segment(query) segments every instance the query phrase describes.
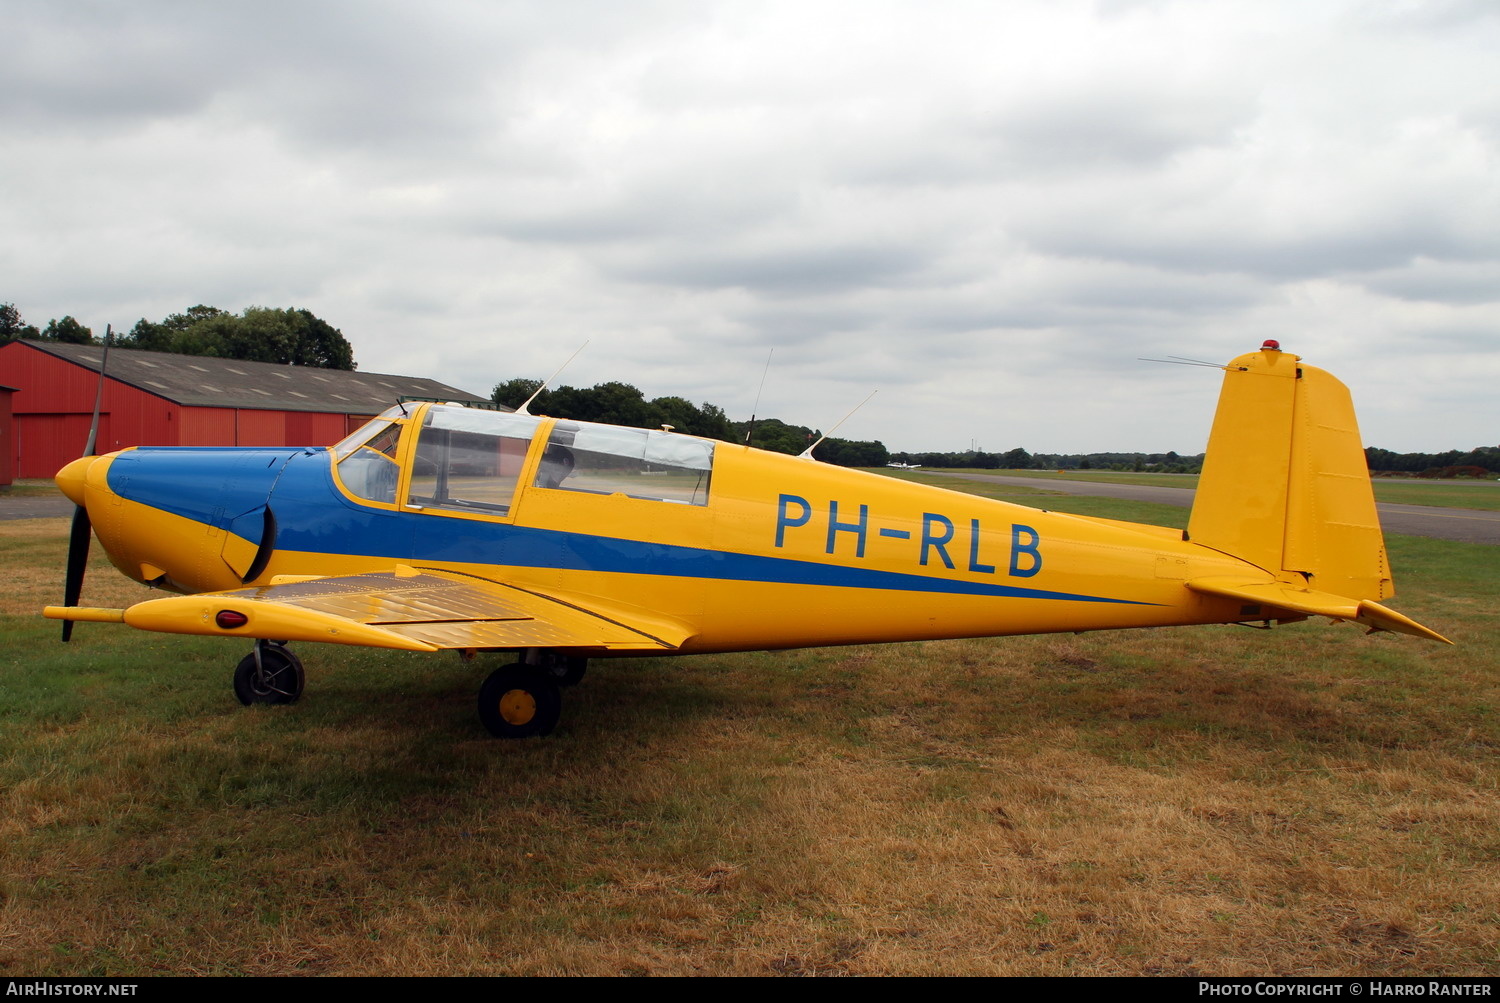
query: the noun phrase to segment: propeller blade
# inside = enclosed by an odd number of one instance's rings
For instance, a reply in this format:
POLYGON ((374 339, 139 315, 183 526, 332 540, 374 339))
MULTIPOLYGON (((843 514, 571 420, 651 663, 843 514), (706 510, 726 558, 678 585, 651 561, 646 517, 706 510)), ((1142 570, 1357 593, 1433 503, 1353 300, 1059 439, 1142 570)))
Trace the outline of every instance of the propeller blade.
MULTIPOLYGON (((76 506, 71 525, 69 548, 65 576, 64 606, 76 606, 80 598, 84 576, 88 560, 91 537, 91 522, 85 505, 76 506)), ((112 341, 112 325, 107 325, 91 424, 83 456, 95 456, 108 354, 112 341)), ((70 641, 74 621, 63 620, 61 639, 64 643, 70 641)))
POLYGON ((109 350, 112 343, 112 324, 107 326, 98 381, 96 387, 96 395, 91 424, 83 456, 90 456, 95 455, 97 436, 99 428, 103 389, 109 350))
MULTIPOLYGON (((80 598, 86 566, 88 561, 91 535, 91 523, 85 506, 79 505, 75 509, 72 521, 66 570, 64 606, 76 606, 80 598)), ((64 620, 62 624, 62 641, 69 642, 74 621, 64 620)))

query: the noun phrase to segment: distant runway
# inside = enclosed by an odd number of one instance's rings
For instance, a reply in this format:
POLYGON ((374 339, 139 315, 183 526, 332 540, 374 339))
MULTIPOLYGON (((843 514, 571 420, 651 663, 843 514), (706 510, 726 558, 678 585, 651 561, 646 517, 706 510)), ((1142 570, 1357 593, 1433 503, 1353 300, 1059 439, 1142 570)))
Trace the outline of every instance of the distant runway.
MULTIPOLYGON (((1387 532, 1474 543, 1500 545, 1500 512, 1466 509, 1385 503, 1376 503, 1383 530, 1387 532)), ((1015 486, 1053 490, 1072 495, 1143 501, 1186 507, 1191 506, 1195 491, 1189 488, 1178 488, 969 473, 953 474, 925 470, 921 472, 940 477, 955 477, 1015 486)))
POLYGON ((71 516, 74 507, 71 501, 59 495, 55 497, 12 497, 8 494, 0 493, 0 520, 9 520, 71 516))

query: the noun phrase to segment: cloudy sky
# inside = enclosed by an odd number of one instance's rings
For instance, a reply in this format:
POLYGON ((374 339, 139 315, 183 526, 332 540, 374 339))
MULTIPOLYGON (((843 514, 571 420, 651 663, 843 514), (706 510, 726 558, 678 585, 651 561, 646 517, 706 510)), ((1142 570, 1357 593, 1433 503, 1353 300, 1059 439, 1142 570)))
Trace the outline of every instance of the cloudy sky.
POLYGON ((6 0, 0 87, 0 296, 35 324, 70 313, 99 332, 202 304, 306 307, 345 332, 362 369, 432 377, 481 393, 510 376, 544 377, 586 338, 592 342, 561 380, 578 386, 613 379, 750 414, 769 350, 775 350, 759 413, 826 428, 875 387, 881 392, 839 431, 898 449, 1202 450, 1218 385, 1215 370, 1138 362, 1172 355, 1221 363, 1271 337, 1351 385, 1367 443, 1406 452, 1500 443, 1500 6, 1489 0, 1105 0, 637 2, 94 2, 6 0))

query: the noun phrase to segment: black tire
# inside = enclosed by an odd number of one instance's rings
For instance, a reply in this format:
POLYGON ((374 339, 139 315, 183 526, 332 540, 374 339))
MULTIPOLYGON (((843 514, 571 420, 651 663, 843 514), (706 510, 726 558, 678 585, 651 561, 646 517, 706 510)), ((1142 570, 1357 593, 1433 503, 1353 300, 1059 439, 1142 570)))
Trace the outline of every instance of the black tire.
POLYGON ((561 709, 561 695, 556 678, 546 670, 518 663, 498 668, 486 679, 479 691, 478 710, 480 720, 491 734, 497 737, 511 739, 544 736, 550 733, 558 722, 561 709))
POLYGON ((564 687, 570 687, 579 684, 585 676, 587 665, 587 658, 567 657, 559 660, 550 668, 559 686, 564 687))
POLYGON ((305 683, 305 672, 301 660, 287 648, 268 643, 261 649, 261 673, 257 676, 256 656, 253 652, 240 661, 234 673, 234 692, 242 704, 294 704, 302 694, 305 683))

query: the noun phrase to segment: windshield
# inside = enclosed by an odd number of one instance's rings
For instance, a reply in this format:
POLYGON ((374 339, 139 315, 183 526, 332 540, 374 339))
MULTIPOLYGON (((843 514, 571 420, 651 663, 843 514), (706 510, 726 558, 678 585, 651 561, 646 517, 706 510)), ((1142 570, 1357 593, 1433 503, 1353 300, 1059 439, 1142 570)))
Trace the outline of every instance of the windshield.
POLYGON ((395 503, 400 470, 395 458, 402 426, 394 422, 375 423, 374 432, 366 442, 356 445, 351 452, 337 461, 338 475, 350 492, 361 498, 386 503, 395 503))
POLYGON ((406 413, 400 405, 395 405, 369 421, 331 447, 336 460, 341 460, 387 427, 397 418, 404 417, 406 413))

